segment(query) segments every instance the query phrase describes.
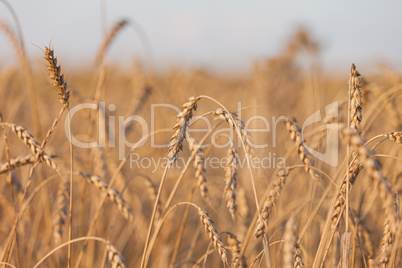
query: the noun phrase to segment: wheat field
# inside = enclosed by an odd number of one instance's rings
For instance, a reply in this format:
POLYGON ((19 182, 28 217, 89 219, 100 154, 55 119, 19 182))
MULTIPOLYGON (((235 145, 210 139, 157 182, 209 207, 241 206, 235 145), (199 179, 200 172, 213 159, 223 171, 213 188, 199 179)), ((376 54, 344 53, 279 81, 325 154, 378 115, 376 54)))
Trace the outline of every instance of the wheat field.
POLYGON ((1 34, 15 52, 15 65, 0 67, 0 188, 0 264, 8 267, 402 267, 402 237, 400 195, 402 188, 402 85, 401 76, 388 68, 374 75, 365 76, 364 71, 367 67, 356 62, 342 75, 324 74, 319 65, 320 44, 312 39, 308 31, 300 29, 290 35, 280 54, 256 61, 251 72, 240 75, 219 75, 201 69, 173 68, 163 73, 154 72, 135 59, 129 68, 107 62, 107 53, 130 22, 122 20, 114 24, 94 55, 93 68, 86 70, 63 69, 63 58, 57 58, 57 48, 44 41, 41 68, 32 69, 21 38, 7 21, 0 21, 1 34), (309 62, 307 67, 300 63, 305 60, 309 62))

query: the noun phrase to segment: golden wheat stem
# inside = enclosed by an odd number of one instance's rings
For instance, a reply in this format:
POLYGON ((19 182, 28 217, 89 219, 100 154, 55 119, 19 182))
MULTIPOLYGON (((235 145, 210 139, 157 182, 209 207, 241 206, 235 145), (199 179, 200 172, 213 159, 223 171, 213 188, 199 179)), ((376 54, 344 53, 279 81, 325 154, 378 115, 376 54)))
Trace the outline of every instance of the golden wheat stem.
POLYGON ((150 222, 148 229, 147 235, 143 252, 142 256, 141 265, 140 267, 145 268, 147 265, 148 260, 146 258, 148 247, 149 242, 151 237, 151 233, 154 222, 157 209, 163 185, 165 181, 168 168, 165 168, 162 177, 159 187, 158 191, 153 210, 150 222))
POLYGON ((102 242, 106 245, 106 248, 108 252, 109 260, 111 262, 112 266, 118 268, 116 267, 121 268, 125 267, 122 256, 121 255, 117 249, 108 241, 103 238, 90 236, 86 236, 84 237, 80 237, 66 242, 56 247, 49 252, 33 266, 33 268, 37 268, 48 258, 56 252, 64 247, 77 242, 83 241, 87 241, 92 240, 102 242))
POLYGON ((106 36, 106 37, 103 41, 101 48, 99 50, 95 59, 95 62, 99 64, 100 63, 102 62, 105 54, 108 48, 114 39, 117 34, 124 26, 128 24, 128 21, 123 19, 117 22, 106 36))
MULTIPOLYGON (((163 133, 171 131, 171 129, 160 129, 151 132, 147 135, 141 138, 132 148, 126 155, 124 159, 122 161, 121 160, 119 165, 115 170, 109 183, 109 188, 111 188, 118 177, 123 167, 129 158, 130 154, 133 153, 138 146, 136 145, 140 144, 145 141, 152 135, 158 134, 159 133, 163 133)), ((93 219, 89 228, 88 227, 87 236, 91 236, 95 230, 95 226, 99 217, 101 213, 101 211, 107 199, 107 195, 104 195, 99 204, 96 211, 93 219)), ((75 264, 75 268, 78 268, 80 264, 84 254, 84 250, 81 250, 76 260, 75 264)), ((157 200, 154 202, 158 202, 157 200)))
MULTIPOLYGON (((6 159, 7 161, 8 180, 11 187, 11 193, 13 209, 13 217, 15 218, 17 214, 16 207, 14 192, 14 182, 13 177, 11 171, 11 162, 10 157, 9 146, 7 137, 7 133, 5 131, 4 125, 2 125, 3 134, 5 146, 6 159)), ((15 236, 16 250, 17 266, 20 267, 19 243, 18 235, 17 233, 15 236)), ((1 111, 0 114, 0 122, 3 123, 3 117, 1 111)), ((17 180, 16 181, 18 186, 19 181, 17 180)), ((21 184, 19 184, 20 186, 21 188, 21 184)))
MULTIPOLYGON (((180 173, 180 175, 176 181, 165 204, 164 209, 163 215, 166 215, 167 211, 174 196, 183 178, 189 167, 191 162, 194 160, 196 151, 192 151, 190 158, 187 161, 184 168, 183 169, 180 173)), ((156 228, 153 234, 153 236, 149 244, 148 249, 149 247, 145 261, 145 266, 146 268, 152 249, 154 244, 156 240, 156 238, 161 227, 160 223, 156 228)), ((185 220, 186 220, 188 213, 188 209, 190 208, 186 208, 186 209, 180 229, 178 239, 175 248, 174 253, 180 245, 180 238, 184 229, 185 220)), ((200 141, 199 144, 202 145, 212 132, 214 130, 218 127, 219 123, 215 127, 206 133, 200 141)), ((190 194, 190 196, 189 200, 193 199, 192 198, 193 190, 190 194)), ((176 258, 174 254, 172 260, 176 258)))
POLYGON ((0 20, 0 27, 6 34, 10 40, 13 46, 17 56, 18 57, 22 67, 24 70, 27 81, 28 89, 30 100, 32 116, 33 121, 34 125, 34 131, 35 135, 39 138, 41 137, 41 130, 37 103, 36 94, 34 87, 32 73, 25 49, 21 27, 18 18, 15 13, 11 6, 7 2, 3 1, 6 5, 12 14, 18 29, 18 37, 14 34, 10 27, 7 24, 0 20))
MULTIPOLYGON (((187 205, 185 209, 176 241, 169 266, 171 268, 174 266, 180 246, 186 225, 188 215, 190 209, 190 205, 187 205)), ((189 140, 191 155, 188 161, 189 164, 192 159, 194 159, 194 164, 196 164, 196 159, 197 153, 202 153, 202 157, 204 157, 204 153, 200 148, 207 138, 211 132, 207 133, 201 140, 202 141, 197 143, 195 140, 190 137, 189 140), (195 148, 194 144, 197 144, 197 149, 195 148)), ((199 184, 199 181, 194 181, 192 188, 187 199, 188 202, 192 202, 194 195, 196 187, 200 188, 201 194, 207 192, 207 189, 205 185, 201 184, 199 184)), ((187 170, 188 164, 181 173, 175 185, 174 191, 172 190, 167 202, 169 204, 176 190, 177 190, 176 185, 178 186, 184 176, 184 175, 187 170)), ((199 168, 200 166, 197 160, 197 168, 199 168)), ((204 179, 203 177, 202 183, 204 183, 204 179)), ((196 122, 195 119, 192 124, 196 122)), ((166 208, 169 206, 165 206, 165 210, 166 208)), ((209 202, 208 198, 206 201, 209 202)))

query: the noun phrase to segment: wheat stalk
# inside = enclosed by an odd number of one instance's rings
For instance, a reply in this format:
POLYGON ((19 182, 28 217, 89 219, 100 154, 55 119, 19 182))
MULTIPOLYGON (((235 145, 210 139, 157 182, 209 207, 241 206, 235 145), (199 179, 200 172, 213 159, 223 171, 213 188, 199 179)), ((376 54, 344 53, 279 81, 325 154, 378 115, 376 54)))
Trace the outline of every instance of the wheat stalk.
POLYGON ((113 188, 108 188, 109 185, 108 182, 102 180, 99 176, 81 172, 77 173, 88 180, 87 181, 106 194, 110 201, 111 201, 116 204, 116 205, 118 209, 122 214, 130 223, 134 223, 134 216, 132 211, 128 206, 126 202, 121 196, 119 192, 115 189, 113 188))
MULTIPOLYGON (((150 199, 154 202, 156 202, 158 188, 156 184, 149 178, 145 176, 144 175, 145 181, 146 187, 147 187, 150 199)), ((160 199, 158 199, 157 202, 157 210, 155 215, 155 219, 158 220, 159 220, 162 214, 162 204, 160 199)))
POLYGON ((282 190, 286 182, 286 178, 289 173, 289 169, 281 169, 277 174, 277 178, 272 184, 270 190, 267 195, 264 203, 262 207, 257 221, 257 225, 255 229, 254 236, 257 238, 263 235, 266 231, 266 227, 268 224, 269 217, 272 209, 276 204, 280 196, 282 190))
POLYGON ((56 243, 56 244, 60 244, 62 238, 63 232, 63 226, 64 226, 67 219, 67 215, 70 195, 69 191, 70 185, 70 184, 69 180, 64 179, 59 185, 59 189, 57 193, 56 205, 56 209, 55 213, 53 217, 53 236, 56 243))
POLYGON ((128 21, 124 19, 119 21, 113 26, 113 27, 107 35, 105 39, 103 41, 102 45, 97 54, 96 59, 95 58, 96 63, 101 63, 107 50, 111 43, 114 39, 117 34, 124 26, 128 24, 128 21))
POLYGON ((182 112, 179 113, 176 118, 176 123, 173 129, 175 132, 171 138, 168 151, 168 157, 172 165, 178 158, 178 153, 182 150, 183 146, 183 141, 186 137, 186 133, 189 126, 190 120, 192 118, 193 114, 197 107, 197 102, 202 98, 198 97, 190 97, 188 102, 184 103, 182 107, 182 112))
POLYGON ((23 38, 20 27, 18 22, 17 17, 15 17, 19 31, 18 30, 20 41, 15 33, 12 30, 4 21, 0 20, 0 29, 3 30, 6 35, 9 39, 21 64, 21 66, 24 70, 26 76, 28 89, 30 100, 32 116, 33 121, 34 125, 35 135, 40 136, 40 124, 37 103, 33 81, 32 73, 24 45, 23 38))

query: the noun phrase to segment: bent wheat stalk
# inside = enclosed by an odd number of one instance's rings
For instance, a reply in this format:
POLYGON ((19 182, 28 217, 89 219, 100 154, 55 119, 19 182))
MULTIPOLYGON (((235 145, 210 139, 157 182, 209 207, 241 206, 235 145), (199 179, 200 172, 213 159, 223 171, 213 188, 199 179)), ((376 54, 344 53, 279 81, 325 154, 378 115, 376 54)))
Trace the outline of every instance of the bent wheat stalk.
POLYGON ((108 48, 114 39, 117 34, 124 26, 128 24, 128 21, 124 19, 116 23, 107 35, 105 39, 103 41, 102 45, 97 54, 95 61, 98 64, 102 62, 105 54, 108 48))
POLYGON ((102 242, 106 245, 106 249, 108 252, 108 258, 112 265, 112 267, 120 268, 124 268, 125 266, 123 257, 116 247, 113 246, 109 241, 99 237, 86 236, 86 237, 75 238, 75 239, 66 242, 60 245, 53 249, 48 253, 33 266, 33 268, 37 268, 48 258, 56 252, 66 246, 68 246, 74 243, 82 241, 88 241, 92 240, 102 242))

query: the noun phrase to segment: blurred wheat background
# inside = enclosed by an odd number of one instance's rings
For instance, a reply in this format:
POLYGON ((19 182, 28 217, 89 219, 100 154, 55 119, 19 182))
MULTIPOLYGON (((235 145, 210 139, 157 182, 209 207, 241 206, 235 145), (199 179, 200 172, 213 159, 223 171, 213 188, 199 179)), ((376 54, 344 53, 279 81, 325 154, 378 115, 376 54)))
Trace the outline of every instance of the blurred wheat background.
MULTIPOLYGON (((175 61, 162 52, 168 50, 136 17, 118 13, 115 21, 109 22, 109 14, 115 14, 114 4, 103 1, 92 3, 96 11, 83 7, 97 33, 76 31, 83 39, 68 40, 58 29, 68 29, 74 34, 74 23, 53 24, 47 19, 48 27, 37 29, 17 22, 27 20, 24 4, 1 1, 0 38, 0 120, 0 263, 6 267, 325 267, 402 267, 402 228, 400 224, 402 180, 402 92, 400 50, 389 52, 402 42, 387 27, 378 31, 396 42, 381 47, 381 43, 359 49, 357 43, 336 56, 326 52, 329 45, 310 27, 302 23, 285 30, 275 53, 235 54, 214 57, 224 51, 212 39, 201 44, 216 52, 184 50, 182 40, 191 37, 185 28, 172 55, 183 53, 189 60, 175 61), (338 161, 335 166, 318 159, 310 153, 329 150, 327 126, 336 126, 338 146, 332 153, 338 161), (72 136, 82 143, 97 142, 97 146, 86 148, 70 142, 72 136), (304 128, 308 118, 318 110, 322 118, 304 128), (335 116, 325 118, 327 106, 336 102, 335 116), (380 55, 384 57, 366 59, 368 54, 380 55), (47 36, 39 41, 30 36, 47 36), (102 19, 95 22, 93 12, 102 19), (137 40, 127 39, 128 32, 137 40)), ((338 40, 353 38, 367 40, 368 30, 350 25, 352 31, 338 40)), ((390 23, 402 23, 395 17, 395 7, 381 15, 390 23)), ((64 9, 49 5, 52 18, 64 9)), ((355 10, 348 13, 365 20, 368 15, 355 10)), ((376 10, 372 2, 368 10, 376 10)), ((237 11, 242 6, 232 4, 237 11)))

